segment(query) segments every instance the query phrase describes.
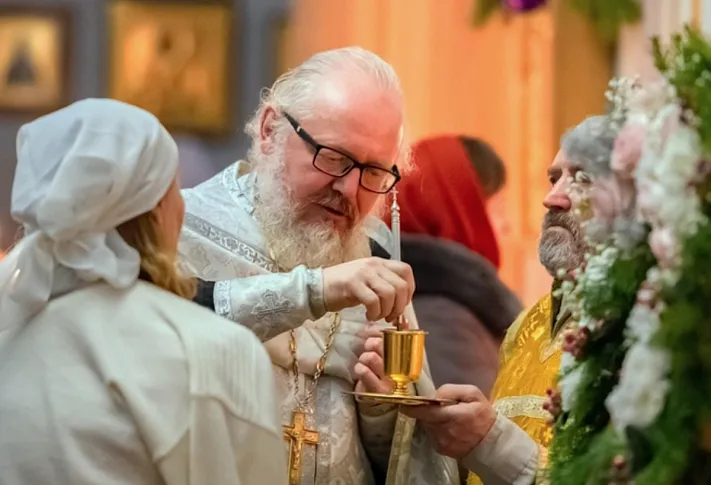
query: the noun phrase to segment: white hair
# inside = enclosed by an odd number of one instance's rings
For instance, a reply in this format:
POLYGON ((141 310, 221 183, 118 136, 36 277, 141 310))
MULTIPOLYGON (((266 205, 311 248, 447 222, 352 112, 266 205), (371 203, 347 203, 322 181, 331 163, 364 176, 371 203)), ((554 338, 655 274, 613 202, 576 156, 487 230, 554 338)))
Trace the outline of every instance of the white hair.
MULTIPOLYGON (((313 105, 323 91, 323 81, 340 73, 347 72, 351 77, 359 75, 364 76, 384 91, 391 91, 403 96, 399 79, 393 67, 376 54, 360 47, 350 46, 316 53, 300 65, 281 75, 270 88, 263 88, 258 108, 246 125, 245 132, 253 139, 248 158, 252 159, 258 147, 260 125, 264 112, 268 108, 284 110, 299 120, 307 118, 313 111, 313 105)), ((409 150, 403 149, 400 158, 405 166, 409 160, 409 150)), ((401 141, 404 147, 404 126, 401 141)))
POLYGON ((586 172, 594 176, 598 176, 609 172, 609 161, 612 153, 617 132, 611 123, 608 117, 599 115, 587 118, 579 124, 567 131, 561 138, 561 147, 568 159, 572 161, 586 172))

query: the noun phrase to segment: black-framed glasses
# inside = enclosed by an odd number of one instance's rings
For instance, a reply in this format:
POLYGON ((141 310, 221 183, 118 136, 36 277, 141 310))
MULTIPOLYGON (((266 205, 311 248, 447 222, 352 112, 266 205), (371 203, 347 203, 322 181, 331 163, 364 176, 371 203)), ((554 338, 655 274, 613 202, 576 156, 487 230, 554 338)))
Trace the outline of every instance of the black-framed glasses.
POLYGON ((284 112, 285 117, 293 128, 298 136, 314 150, 313 166, 318 170, 332 177, 343 178, 356 168, 360 170, 359 185, 368 191, 380 194, 388 193, 402 178, 396 165, 389 170, 373 164, 358 162, 348 155, 340 151, 320 144, 302 128, 300 124, 288 113, 284 112))

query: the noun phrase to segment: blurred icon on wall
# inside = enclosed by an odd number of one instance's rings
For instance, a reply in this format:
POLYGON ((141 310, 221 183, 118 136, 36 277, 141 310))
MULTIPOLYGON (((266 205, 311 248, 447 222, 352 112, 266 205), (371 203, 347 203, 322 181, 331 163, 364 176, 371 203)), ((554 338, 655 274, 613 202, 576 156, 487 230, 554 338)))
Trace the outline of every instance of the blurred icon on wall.
POLYGON ((69 100, 70 53, 70 16, 67 10, 50 6, 30 6, 17 4, 17 6, 5 5, 0 6, 0 111, 12 111, 39 114, 55 110, 67 104, 69 100))
POLYGON ((109 9, 110 41, 110 97, 139 106, 155 114, 168 128, 202 134, 223 134, 230 130, 231 92, 234 88, 230 79, 230 66, 234 61, 231 50, 232 11, 230 6, 224 2, 144 1, 114 0, 109 9))

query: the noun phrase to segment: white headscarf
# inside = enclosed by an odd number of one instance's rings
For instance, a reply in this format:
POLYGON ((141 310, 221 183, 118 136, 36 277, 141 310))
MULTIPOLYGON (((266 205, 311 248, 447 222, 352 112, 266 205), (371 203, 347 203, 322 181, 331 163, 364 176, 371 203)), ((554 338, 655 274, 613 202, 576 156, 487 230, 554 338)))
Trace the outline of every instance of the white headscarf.
POLYGON ((153 209, 169 190, 178 168, 178 149, 171 136, 154 116, 139 108, 113 100, 88 98, 22 126, 17 137, 18 161, 13 185, 11 210, 14 218, 25 226, 25 236, 0 264, 0 328, 23 321, 41 310, 52 296, 69 292, 87 282, 103 280, 115 288, 126 288, 137 280, 140 268, 140 255, 118 234, 117 226, 153 209))

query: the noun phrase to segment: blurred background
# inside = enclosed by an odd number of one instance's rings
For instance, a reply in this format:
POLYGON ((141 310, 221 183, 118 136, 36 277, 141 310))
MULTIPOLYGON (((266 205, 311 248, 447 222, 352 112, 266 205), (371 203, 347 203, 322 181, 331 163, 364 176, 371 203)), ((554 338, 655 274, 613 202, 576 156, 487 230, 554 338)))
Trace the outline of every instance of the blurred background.
POLYGON ((506 188, 489 201, 488 206, 502 252, 501 278, 529 305, 549 289, 550 280, 538 263, 536 250, 539 227, 544 211, 541 202, 548 188, 546 170, 558 148, 558 139, 565 129, 605 109, 604 93, 610 76, 639 74, 644 80, 656 77, 649 53, 648 35, 667 37, 687 23, 711 30, 711 0, 641 0, 641 18, 606 36, 567 0, 503 2, 483 25, 475 26, 474 15, 478 0, 41 0, 0 0, 0 251, 11 246, 17 230, 9 214, 10 193, 15 162, 15 139, 20 125, 38 116, 85 97, 114 97, 143 107, 157 114, 179 141, 184 186, 194 186, 245 155, 248 143, 242 125, 257 105, 261 88, 270 85, 278 75, 320 50, 355 44, 376 52, 396 68, 406 94, 409 137, 413 140, 434 134, 453 133, 478 137, 490 144, 506 163, 506 188))

